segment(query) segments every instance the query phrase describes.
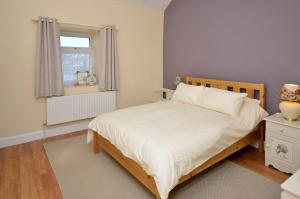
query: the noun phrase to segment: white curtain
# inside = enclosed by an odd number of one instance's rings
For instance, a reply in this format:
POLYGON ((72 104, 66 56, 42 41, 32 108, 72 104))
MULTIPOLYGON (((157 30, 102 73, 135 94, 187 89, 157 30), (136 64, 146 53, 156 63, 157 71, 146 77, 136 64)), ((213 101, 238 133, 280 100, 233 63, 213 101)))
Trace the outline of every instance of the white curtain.
POLYGON ((35 91, 36 97, 44 97, 59 96, 64 95, 64 86, 62 68, 61 62, 60 43, 60 35, 59 26, 56 19, 52 19, 45 17, 39 17, 38 22, 38 30, 37 51, 36 74, 36 87, 35 91))
POLYGON ((114 26, 105 26, 101 31, 101 35, 102 47, 101 52, 102 52, 100 68, 98 71, 98 80, 100 87, 101 90, 108 91, 113 91, 118 90, 118 66, 117 51, 116 30, 114 26))

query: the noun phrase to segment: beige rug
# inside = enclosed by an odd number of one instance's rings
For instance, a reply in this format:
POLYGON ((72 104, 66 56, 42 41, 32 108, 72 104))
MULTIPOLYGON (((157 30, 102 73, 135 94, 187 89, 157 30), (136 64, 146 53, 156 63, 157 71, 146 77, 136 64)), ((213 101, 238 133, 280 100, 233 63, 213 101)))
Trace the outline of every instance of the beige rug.
MULTIPOLYGON (((155 197, 147 190, 139 182, 120 166, 108 155, 102 151, 98 155, 94 155, 90 145, 87 145, 85 135, 77 137, 45 144, 45 147, 48 157, 59 183, 64 199, 150 199, 155 197)), ((272 181, 256 174, 229 161, 223 161, 216 166, 204 172, 175 189, 171 193, 169 198, 180 199, 180 198, 199 199, 280 199, 280 186, 272 181)))

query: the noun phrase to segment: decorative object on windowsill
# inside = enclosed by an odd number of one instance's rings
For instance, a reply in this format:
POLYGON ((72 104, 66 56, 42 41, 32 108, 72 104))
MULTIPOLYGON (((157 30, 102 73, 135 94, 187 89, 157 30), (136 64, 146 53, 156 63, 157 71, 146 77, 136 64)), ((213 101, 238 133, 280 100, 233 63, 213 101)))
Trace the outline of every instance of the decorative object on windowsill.
POLYGON ((96 79, 97 81, 96 76, 97 75, 90 73, 88 73, 87 80, 87 84, 91 86, 96 84, 96 79))
POLYGON ((89 72, 87 71, 78 71, 76 72, 77 76, 77 84, 80 85, 86 85, 87 83, 87 79, 89 72))
POLYGON ((173 84, 177 86, 178 84, 182 82, 182 79, 180 75, 176 75, 174 80, 173 83, 173 84))
POLYGON ((279 104, 279 108, 281 112, 283 117, 289 121, 296 121, 300 114, 300 89, 299 85, 295 84, 284 84, 284 85, 280 93, 280 99, 283 101, 279 104))

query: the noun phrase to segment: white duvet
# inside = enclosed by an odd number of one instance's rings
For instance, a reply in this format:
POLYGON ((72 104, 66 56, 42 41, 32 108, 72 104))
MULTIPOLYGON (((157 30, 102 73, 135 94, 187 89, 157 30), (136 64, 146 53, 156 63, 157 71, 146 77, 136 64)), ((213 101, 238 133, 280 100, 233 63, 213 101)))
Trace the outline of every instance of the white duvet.
MULTIPOLYGON (((211 157, 224 149, 243 137, 252 130, 263 117, 265 112, 256 113, 251 109, 241 111, 240 117, 235 118, 228 115, 191 105, 169 101, 154 103, 119 110, 101 115, 94 119, 89 125, 89 129, 96 131, 113 144, 126 156, 134 160, 141 165, 144 170, 150 175, 154 177, 158 190, 162 199, 168 198, 168 194, 176 185, 180 177, 188 173, 203 163, 211 157)), ((88 138, 92 138, 89 134, 88 138)))

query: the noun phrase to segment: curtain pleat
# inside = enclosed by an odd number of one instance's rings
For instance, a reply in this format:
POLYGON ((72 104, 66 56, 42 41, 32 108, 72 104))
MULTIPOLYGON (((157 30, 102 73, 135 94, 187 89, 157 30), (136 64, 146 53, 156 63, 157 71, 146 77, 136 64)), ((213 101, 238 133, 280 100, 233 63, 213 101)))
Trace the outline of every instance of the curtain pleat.
POLYGON ((59 96, 64 95, 64 86, 62 68, 61 62, 60 43, 60 35, 59 26, 56 19, 52 19, 45 17, 39 17, 38 22, 37 60, 36 63, 36 84, 35 93, 36 97, 44 97, 59 96))
POLYGON ((116 30, 114 26, 106 26, 101 32, 102 39, 101 40, 103 45, 102 46, 102 57, 101 55, 102 60, 98 74, 100 89, 106 91, 114 91, 118 90, 118 68, 117 49, 116 34, 116 30))

